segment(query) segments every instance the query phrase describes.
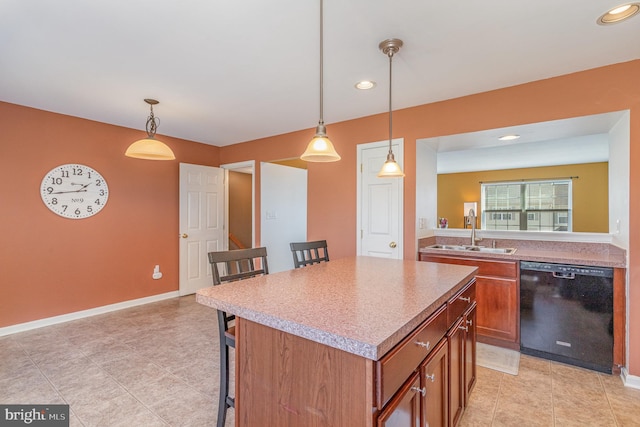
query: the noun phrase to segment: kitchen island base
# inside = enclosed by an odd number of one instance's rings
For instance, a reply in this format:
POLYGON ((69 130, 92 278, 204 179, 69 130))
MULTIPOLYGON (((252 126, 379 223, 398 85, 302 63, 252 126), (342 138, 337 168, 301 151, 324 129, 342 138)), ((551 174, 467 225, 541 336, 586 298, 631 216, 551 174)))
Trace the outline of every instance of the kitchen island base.
POLYGON ((472 280, 380 360, 376 361, 241 318, 237 318, 236 339, 236 426, 251 426, 264 425, 284 427, 313 426, 387 427, 418 427, 433 424, 434 417, 444 425, 455 426, 459 422, 475 380, 475 280, 472 280))
POLYGON ((369 257, 352 257, 198 290, 196 300, 202 304, 234 314, 236 319, 235 382, 235 420, 238 427, 274 426, 281 427, 317 426, 356 427, 417 427, 447 424, 454 427, 465 408, 468 393, 475 379, 475 345, 476 267, 369 257))
POLYGON ((243 319, 238 319, 236 351, 237 380, 236 385, 236 426, 344 426, 373 426, 373 361, 341 350, 243 319))

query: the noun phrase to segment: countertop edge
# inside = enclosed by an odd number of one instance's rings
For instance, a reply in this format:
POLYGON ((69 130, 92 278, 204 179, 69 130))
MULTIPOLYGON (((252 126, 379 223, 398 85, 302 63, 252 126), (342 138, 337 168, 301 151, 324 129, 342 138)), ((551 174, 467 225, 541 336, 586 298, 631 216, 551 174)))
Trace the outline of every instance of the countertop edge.
POLYGON ((456 250, 436 249, 428 248, 424 247, 419 249, 419 253, 433 255, 440 255, 492 260, 515 261, 533 261, 579 265, 595 266, 617 268, 627 268, 624 259, 603 259, 601 255, 590 257, 580 254, 580 256, 573 256, 565 252, 541 251, 529 249, 517 249, 515 253, 511 254, 503 254, 487 252, 468 252, 456 250))

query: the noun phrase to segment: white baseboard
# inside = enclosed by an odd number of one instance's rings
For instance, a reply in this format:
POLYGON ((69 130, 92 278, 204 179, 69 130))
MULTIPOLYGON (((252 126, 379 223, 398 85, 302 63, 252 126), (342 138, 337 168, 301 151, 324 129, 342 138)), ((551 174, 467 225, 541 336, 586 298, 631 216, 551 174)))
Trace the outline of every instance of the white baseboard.
POLYGON ((621 374, 624 385, 631 388, 640 389, 640 377, 638 376, 630 375, 626 367, 621 368, 621 374))
POLYGON ((108 305, 85 310, 52 317, 10 326, 6 327, 0 328, 0 336, 3 336, 26 331, 79 319, 141 305, 177 297, 180 296, 178 290, 166 293, 108 305))

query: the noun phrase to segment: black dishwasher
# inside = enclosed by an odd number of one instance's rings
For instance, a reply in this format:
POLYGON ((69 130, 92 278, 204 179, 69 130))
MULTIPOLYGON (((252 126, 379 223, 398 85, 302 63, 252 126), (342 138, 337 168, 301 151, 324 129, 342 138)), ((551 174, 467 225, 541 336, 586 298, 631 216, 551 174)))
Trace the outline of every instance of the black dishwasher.
POLYGON ((613 359, 613 268, 520 261, 520 292, 521 352, 527 354, 611 374, 613 359))

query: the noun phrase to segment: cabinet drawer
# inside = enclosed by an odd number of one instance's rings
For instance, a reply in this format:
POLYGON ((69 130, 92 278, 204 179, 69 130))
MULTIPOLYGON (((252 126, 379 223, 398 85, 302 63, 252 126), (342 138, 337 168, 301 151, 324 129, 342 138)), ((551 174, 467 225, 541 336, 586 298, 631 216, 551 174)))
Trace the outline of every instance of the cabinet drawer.
POLYGON ((447 325, 452 325, 465 311, 469 307, 476 301, 476 288, 475 277, 470 283, 452 297, 447 304, 447 325))
POLYGON ((412 333, 376 363, 376 402, 378 409, 382 408, 391 398, 411 374, 421 363, 446 333, 448 328, 447 317, 447 308, 446 303, 432 315, 412 333))
POLYGON ((420 261, 427 261, 454 264, 474 266, 479 267, 478 275, 505 277, 508 278, 516 278, 518 275, 518 269, 517 262, 512 261, 489 260, 474 258, 450 257, 420 253, 420 261))

